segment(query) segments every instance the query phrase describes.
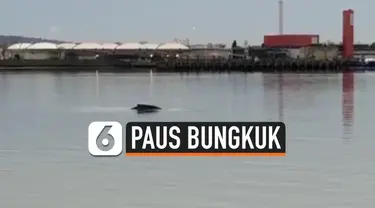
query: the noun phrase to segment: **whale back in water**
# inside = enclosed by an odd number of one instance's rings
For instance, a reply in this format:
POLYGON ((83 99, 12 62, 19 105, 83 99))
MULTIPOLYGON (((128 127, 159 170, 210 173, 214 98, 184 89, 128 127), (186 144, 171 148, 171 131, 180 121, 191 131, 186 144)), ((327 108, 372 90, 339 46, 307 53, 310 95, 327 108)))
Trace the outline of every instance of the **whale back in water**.
POLYGON ((147 113, 158 112, 156 111, 161 110, 161 108, 157 106, 145 104, 137 104, 136 106, 131 109, 133 110, 137 110, 138 113, 147 113))

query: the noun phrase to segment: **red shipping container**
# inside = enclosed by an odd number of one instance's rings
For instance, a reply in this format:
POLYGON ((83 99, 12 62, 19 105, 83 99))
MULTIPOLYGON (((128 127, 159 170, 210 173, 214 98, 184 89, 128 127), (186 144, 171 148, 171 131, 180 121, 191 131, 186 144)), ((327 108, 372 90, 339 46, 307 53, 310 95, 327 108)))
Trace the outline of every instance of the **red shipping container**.
POLYGON ((264 38, 264 45, 268 47, 302 47, 307 46, 313 44, 318 44, 319 42, 319 35, 311 34, 303 35, 293 34, 290 34, 286 35, 265 35, 264 38))

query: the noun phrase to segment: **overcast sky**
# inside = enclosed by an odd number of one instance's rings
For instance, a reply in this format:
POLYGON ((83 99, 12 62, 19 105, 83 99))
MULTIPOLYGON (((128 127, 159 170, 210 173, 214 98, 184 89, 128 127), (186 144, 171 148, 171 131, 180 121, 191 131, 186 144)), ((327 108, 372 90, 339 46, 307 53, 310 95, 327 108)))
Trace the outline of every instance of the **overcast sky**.
MULTIPOLYGON (((138 41, 163 42, 178 38, 182 39, 189 38, 191 43, 231 43, 234 38, 241 46, 246 39, 251 44, 261 43, 264 34, 276 33, 278 29, 278 0, 191 0, 187 1, 177 0, 1 0, 0 34, 11 35, 19 35, 60 39, 69 41, 126 42, 138 41)), ((355 41, 372 42, 375 38, 375 15, 372 11, 375 7, 375 1, 363 0, 286 0, 284 4, 284 33, 313 33, 320 34, 321 40, 341 41, 342 25, 342 10, 350 8, 355 11, 355 41)))

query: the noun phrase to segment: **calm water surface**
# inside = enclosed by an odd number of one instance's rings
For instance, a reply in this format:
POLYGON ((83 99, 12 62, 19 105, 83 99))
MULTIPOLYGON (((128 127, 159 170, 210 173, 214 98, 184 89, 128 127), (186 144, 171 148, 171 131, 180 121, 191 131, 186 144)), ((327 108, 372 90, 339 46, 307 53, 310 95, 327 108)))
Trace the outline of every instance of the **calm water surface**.
POLYGON ((165 208, 218 207, 280 207, 284 208, 297 207, 372 207, 374 202, 375 178, 375 143, 373 123, 375 100, 375 74, 332 74, 310 75, 306 74, 270 75, 255 74, 209 75, 164 75, 98 74, 61 75, 43 74, 1 74, 0 79, 0 131, 2 135, 0 142, 0 207, 53 207, 57 208, 76 207, 161 207, 165 208), (94 158, 87 151, 87 126, 93 120, 117 120, 124 124, 130 121, 282 121, 286 123, 288 146, 286 157, 278 158, 245 157, 233 158, 129 158, 121 156, 117 158, 94 158), (162 106, 165 110, 157 114, 140 116, 129 110, 134 104, 143 102, 162 106))

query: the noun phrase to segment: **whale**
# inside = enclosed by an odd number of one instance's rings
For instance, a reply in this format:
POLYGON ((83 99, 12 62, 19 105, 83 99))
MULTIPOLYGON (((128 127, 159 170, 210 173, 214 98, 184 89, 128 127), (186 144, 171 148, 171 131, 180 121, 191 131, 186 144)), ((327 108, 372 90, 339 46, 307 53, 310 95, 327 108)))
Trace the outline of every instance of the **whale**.
POLYGON ((135 110, 136 110, 138 114, 147 113, 152 113, 157 112, 162 109, 161 108, 157 106, 153 105, 145 104, 138 104, 134 107, 130 109, 135 110))

